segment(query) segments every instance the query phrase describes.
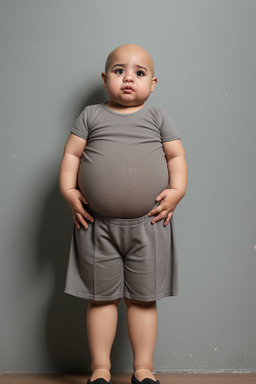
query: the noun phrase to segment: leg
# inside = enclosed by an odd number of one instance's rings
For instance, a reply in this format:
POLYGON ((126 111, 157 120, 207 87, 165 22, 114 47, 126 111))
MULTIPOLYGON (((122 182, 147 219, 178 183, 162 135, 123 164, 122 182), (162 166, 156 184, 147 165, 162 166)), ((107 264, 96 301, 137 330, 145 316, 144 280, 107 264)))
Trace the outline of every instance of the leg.
POLYGON ((117 307, 120 300, 109 302, 100 302, 90 301, 88 305, 87 314, 87 327, 88 339, 92 362, 91 366, 92 372, 91 381, 101 378, 109 381, 111 376, 110 373, 111 364, 110 359, 111 348, 115 337, 117 324, 118 312, 117 307))
POLYGON ((127 306, 127 320, 128 332, 133 352, 134 360, 134 373, 136 378, 141 381, 145 378, 149 378, 153 380, 156 380, 152 372, 153 370, 153 357, 156 343, 157 331, 157 309, 156 302, 140 302, 124 299, 127 306))

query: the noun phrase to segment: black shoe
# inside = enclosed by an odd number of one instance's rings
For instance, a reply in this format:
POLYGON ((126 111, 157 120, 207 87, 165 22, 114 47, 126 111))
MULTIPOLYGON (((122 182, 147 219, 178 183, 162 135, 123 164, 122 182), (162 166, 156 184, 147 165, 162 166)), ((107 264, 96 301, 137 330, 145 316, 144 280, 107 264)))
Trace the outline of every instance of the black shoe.
POLYGON ((159 384, 161 383, 157 380, 158 381, 151 380, 153 379, 146 378, 141 381, 137 380, 135 376, 134 375, 133 373, 131 380, 131 383, 134 384, 159 384))
POLYGON ((112 384, 112 379, 111 377, 110 381, 106 381, 106 380, 102 378, 97 378, 99 379, 96 379, 92 381, 89 379, 88 378, 87 384, 112 384))

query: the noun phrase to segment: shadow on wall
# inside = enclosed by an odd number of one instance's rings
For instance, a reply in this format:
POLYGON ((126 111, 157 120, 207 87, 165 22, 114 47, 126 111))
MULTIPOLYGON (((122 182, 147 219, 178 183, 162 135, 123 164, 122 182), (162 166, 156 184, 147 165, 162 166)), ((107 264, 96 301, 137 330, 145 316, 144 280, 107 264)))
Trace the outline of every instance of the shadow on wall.
POLYGON ((68 257, 68 253, 72 229, 72 221, 68 206, 62 198, 59 191, 58 180, 56 180, 50 189, 44 205, 43 216, 41 222, 41 230, 39 234, 39 253, 42 264, 45 260, 52 266, 54 283, 51 299, 48 305, 47 316, 45 323, 45 338, 48 354, 49 366, 47 370, 55 372, 71 371, 78 372, 89 370, 89 352, 86 343, 85 316, 86 306, 85 301, 80 301, 77 299, 72 299, 63 293, 68 257))
MULTIPOLYGON (((49 366, 47 370, 53 372, 69 372, 86 373, 90 372, 90 356, 87 342, 86 327, 86 315, 87 301, 64 294, 65 281, 69 250, 73 224, 70 209, 60 194, 58 182, 58 175, 57 175, 46 197, 39 229, 38 241, 39 263, 43 263, 48 262, 52 268, 54 275, 54 287, 50 303, 49 303, 47 316, 45 324, 45 338, 48 355, 49 366)), ((103 88, 97 88, 81 105, 79 112, 87 105, 103 102, 105 99, 105 94, 103 88)), ((122 350, 122 338, 118 337, 118 346, 113 346, 113 370, 118 371, 120 360, 120 347, 122 350)), ((123 310, 119 317, 119 329, 117 333, 126 334, 125 325, 125 315, 123 310)))

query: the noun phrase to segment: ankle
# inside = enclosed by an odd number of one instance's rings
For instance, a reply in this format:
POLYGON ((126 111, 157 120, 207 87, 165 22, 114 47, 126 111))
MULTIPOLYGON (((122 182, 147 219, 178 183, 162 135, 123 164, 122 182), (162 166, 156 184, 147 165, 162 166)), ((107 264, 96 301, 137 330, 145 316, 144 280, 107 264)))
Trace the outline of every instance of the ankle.
POLYGON ((141 381, 145 379, 146 378, 153 379, 151 380, 156 380, 156 379, 152 371, 153 370, 151 370, 147 368, 139 368, 134 370, 134 376, 135 376, 137 380, 141 381))
POLYGON ((110 381, 111 377, 110 370, 106 368, 97 368, 95 369, 94 369, 92 374, 90 380, 93 381, 97 379, 102 378, 106 380, 106 381, 110 381))

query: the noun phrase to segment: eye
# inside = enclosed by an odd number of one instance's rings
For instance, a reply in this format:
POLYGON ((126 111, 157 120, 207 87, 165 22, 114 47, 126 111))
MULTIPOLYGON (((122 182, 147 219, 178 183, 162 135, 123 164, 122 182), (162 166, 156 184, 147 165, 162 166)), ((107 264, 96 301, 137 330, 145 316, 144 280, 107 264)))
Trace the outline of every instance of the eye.
POLYGON ((121 75, 125 72, 124 71, 122 68, 117 68, 115 71, 116 74, 121 75))
POLYGON ((145 75, 145 74, 142 70, 138 70, 136 73, 137 76, 140 77, 146 76, 145 75))

